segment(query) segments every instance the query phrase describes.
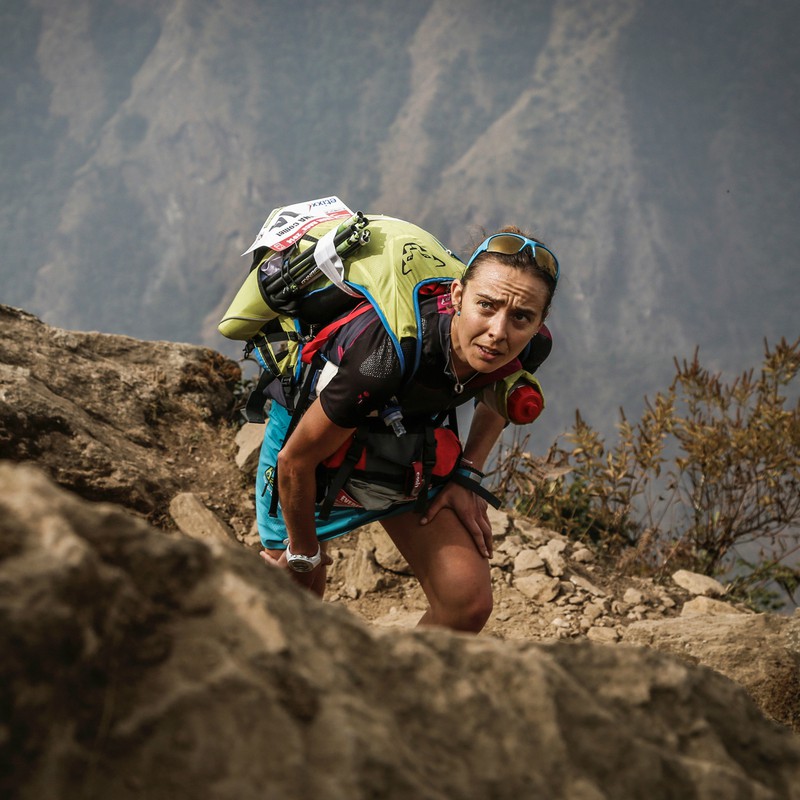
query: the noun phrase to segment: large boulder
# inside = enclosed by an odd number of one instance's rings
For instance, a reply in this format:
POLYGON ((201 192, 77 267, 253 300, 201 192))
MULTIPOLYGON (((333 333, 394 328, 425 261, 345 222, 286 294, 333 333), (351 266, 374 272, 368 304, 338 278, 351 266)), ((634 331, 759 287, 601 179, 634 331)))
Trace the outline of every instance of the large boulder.
POLYGON ((412 632, 371 629, 341 608, 320 603, 243 547, 159 532, 111 504, 87 502, 53 485, 39 469, 0 463, 0 653, 0 795, 24 800, 47 797, 188 799, 205 798, 497 798, 539 797, 578 800, 633 797, 686 798, 800 798, 800 744, 789 732, 765 719, 743 690, 720 675, 664 654, 632 647, 560 642, 544 645, 456 635, 443 631, 412 632))

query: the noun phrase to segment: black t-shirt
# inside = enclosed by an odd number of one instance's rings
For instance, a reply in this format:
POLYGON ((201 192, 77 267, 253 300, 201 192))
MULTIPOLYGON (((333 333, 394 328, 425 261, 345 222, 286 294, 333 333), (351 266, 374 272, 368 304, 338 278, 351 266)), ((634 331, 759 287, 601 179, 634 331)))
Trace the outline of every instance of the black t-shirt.
MULTIPOLYGON (((342 428, 355 427, 373 412, 379 412, 396 398, 406 420, 430 418, 471 400, 490 384, 523 367, 518 359, 490 374, 479 373, 464 382, 462 393, 456 393, 456 381, 447 358, 450 351, 450 328, 453 311, 449 294, 424 299, 420 306, 421 347, 418 366, 414 372, 417 343, 411 339, 401 342, 406 362, 405 374, 391 337, 373 309, 343 326, 322 351, 323 356, 338 366, 338 371, 320 393, 320 400, 327 417, 342 428), (410 381, 403 378, 413 372, 410 381)), ((546 353, 535 365, 526 360, 525 368, 531 371, 546 357, 546 353)))

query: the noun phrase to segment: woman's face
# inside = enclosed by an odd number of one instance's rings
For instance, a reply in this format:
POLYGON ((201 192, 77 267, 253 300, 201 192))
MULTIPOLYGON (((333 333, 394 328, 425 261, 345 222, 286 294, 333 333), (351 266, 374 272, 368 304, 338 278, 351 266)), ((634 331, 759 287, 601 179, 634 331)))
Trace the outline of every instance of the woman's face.
POLYGON ((465 286, 457 280, 452 283, 452 299, 455 310, 462 312, 452 318, 451 337, 454 367, 459 378, 463 378, 473 371, 489 373, 505 365, 517 357, 543 324, 549 297, 548 289, 544 281, 534 274, 504 265, 493 259, 487 259, 479 266, 465 286))

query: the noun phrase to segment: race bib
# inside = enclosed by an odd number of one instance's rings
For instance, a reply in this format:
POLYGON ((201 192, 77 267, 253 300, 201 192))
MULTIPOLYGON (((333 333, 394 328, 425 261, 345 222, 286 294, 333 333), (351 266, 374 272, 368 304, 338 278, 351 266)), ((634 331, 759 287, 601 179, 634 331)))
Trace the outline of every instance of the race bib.
POLYGON ((242 255, 246 255, 261 247, 266 247, 276 251, 282 251, 292 246, 310 229, 327 220, 352 217, 353 213, 338 197, 332 196, 308 202, 300 203, 274 210, 267 219, 253 243, 242 255))

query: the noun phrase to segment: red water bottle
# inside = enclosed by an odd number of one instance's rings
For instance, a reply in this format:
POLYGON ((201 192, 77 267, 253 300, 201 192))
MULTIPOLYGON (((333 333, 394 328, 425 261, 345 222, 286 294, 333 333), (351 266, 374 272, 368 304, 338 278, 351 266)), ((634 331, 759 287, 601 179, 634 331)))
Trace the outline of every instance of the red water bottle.
POLYGON ((509 420, 516 424, 527 424, 533 422, 540 414, 544 405, 544 398, 533 386, 526 382, 520 382, 509 391, 507 399, 507 415, 509 420))

